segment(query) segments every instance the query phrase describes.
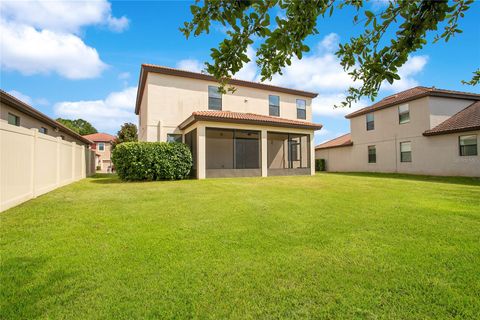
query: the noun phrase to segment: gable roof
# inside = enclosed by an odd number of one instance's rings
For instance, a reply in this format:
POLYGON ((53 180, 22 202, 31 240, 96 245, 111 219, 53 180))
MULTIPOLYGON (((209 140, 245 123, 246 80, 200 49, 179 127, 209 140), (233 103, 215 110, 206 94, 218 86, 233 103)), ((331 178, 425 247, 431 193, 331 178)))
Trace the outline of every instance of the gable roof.
POLYGON ((226 111, 199 111, 191 113, 193 114, 180 124, 179 128, 183 130, 198 121, 212 121, 232 123, 241 123, 263 125, 282 127, 297 128, 316 130, 322 129, 322 125, 309 122, 269 116, 250 113, 245 113, 226 111))
POLYGON ((418 86, 413 88, 403 91, 387 97, 372 105, 361 109, 346 115, 345 118, 349 119, 358 116, 366 114, 374 111, 379 110, 410 101, 418 99, 423 97, 430 96, 453 98, 461 99, 474 100, 480 100, 480 94, 464 92, 449 90, 442 89, 438 89, 434 87, 428 87, 418 86))
POLYGON ((428 136, 445 134, 459 132, 471 131, 476 130, 480 130, 480 101, 476 101, 466 108, 460 111, 435 127, 424 132, 423 135, 428 136))
MULTIPOLYGON (((182 70, 168 67, 149 64, 142 64, 141 67, 137 92, 135 112, 138 116, 145 86, 148 72, 182 77, 217 82, 216 78, 210 75, 201 73, 182 70)), ((266 90, 291 94, 305 97, 314 98, 319 94, 316 93, 299 90, 276 86, 267 84, 236 79, 230 79, 228 83, 231 85, 235 85, 266 90)))
POLYGON ((91 145, 93 141, 91 141, 70 129, 39 111, 24 102, 13 96, 9 94, 2 89, 0 89, 0 101, 21 112, 25 113, 33 118, 43 122, 58 130, 67 134, 74 138, 79 140, 84 143, 91 145))
POLYGON ((83 137, 95 142, 110 142, 114 140, 115 140, 116 137, 112 135, 105 133, 93 133, 95 134, 84 135, 83 137))
POLYGON ((353 144, 350 133, 348 133, 333 139, 325 142, 315 147, 315 150, 322 149, 334 148, 339 147, 352 146, 353 144))

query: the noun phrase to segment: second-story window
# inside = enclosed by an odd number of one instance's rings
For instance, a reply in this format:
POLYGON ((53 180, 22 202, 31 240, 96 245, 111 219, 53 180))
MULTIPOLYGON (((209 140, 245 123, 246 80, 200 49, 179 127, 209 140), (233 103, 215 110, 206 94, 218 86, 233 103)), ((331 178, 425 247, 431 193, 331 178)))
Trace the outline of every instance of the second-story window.
POLYGON ((104 151, 105 149, 105 144, 103 143, 98 143, 98 150, 100 151, 104 151))
POLYGON ((20 126, 20 117, 15 115, 11 113, 8 113, 8 124, 16 126, 20 126))
POLYGON ((44 127, 40 127, 39 132, 45 134, 49 133, 48 132, 48 129, 44 127))
POLYGON ((208 86, 208 109, 213 110, 222 110, 222 94, 219 92, 218 87, 214 86, 208 86))
POLYGON ((280 106, 279 104, 280 100, 279 96, 270 95, 269 98, 269 115, 272 116, 280 116, 280 106))
POLYGON ((366 129, 367 131, 374 130, 375 126, 374 125, 374 114, 372 113, 368 113, 366 116, 366 129))
POLYGON ((409 106, 408 104, 403 104, 405 105, 401 105, 398 107, 399 117, 399 124, 402 124, 407 123, 410 121, 409 106))
POLYGON ((306 100, 301 99, 297 99, 296 101, 297 113, 297 118, 300 119, 306 119, 306 100))

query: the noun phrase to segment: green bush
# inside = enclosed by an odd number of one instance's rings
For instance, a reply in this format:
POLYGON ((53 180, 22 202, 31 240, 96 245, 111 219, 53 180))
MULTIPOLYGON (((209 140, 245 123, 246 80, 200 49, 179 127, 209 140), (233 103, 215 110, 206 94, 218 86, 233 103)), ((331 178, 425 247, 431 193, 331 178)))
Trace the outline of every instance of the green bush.
POLYGON ((187 178, 190 172, 192 165, 192 155, 187 145, 180 143, 152 142, 125 142, 116 146, 112 153, 112 160, 118 175, 123 180, 133 181, 138 180, 175 180, 187 178))
POLYGON ((326 160, 324 159, 316 159, 315 162, 315 170, 318 171, 325 171, 326 169, 326 160))

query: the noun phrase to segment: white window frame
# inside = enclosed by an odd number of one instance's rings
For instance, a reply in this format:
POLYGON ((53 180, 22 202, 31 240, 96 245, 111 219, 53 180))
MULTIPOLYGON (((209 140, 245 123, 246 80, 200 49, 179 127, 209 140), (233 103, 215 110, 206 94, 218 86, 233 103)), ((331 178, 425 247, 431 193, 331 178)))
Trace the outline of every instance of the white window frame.
POLYGON ((104 152, 105 150, 105 143, 103 142, 98 142, 97 145, 97 150, 100 152, 104 152), (100 149, 100 146, 102 146, 102 149, 100 149))
POLYGON ((410 122, 410 113, 409 106, 408 104, 398 105, 398 114, 399 124, 405 124, 410 122), (401 120, 402 115, 407 115, 408 113, 408 119, 403 121, 402 122, 402 118, 401 120), (402 108, 406 108, 406 110, 402 110, 402 108))

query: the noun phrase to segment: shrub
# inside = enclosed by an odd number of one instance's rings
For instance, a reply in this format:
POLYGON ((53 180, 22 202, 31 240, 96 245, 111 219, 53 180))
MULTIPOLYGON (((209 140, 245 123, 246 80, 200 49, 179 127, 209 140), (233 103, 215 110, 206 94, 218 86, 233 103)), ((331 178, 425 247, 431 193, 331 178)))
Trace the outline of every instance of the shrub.
POLYGON ((175 180, 187 178, 192 166, 192 155, 187 145, 180 143, 152 142, 125 142, 116 146, 112 153, 112 160, 118 175, 123 180, 127 180, 131 181, 138 180, 175 180))
POLYGON ((101 170, 101 166, 96 166, 96 170, 98 171, 101 170))
POLYGON ((326 160, 324 159, 316 159, 315 162, 315 170, 318 171, 325 171, 326 169, 326 160))

